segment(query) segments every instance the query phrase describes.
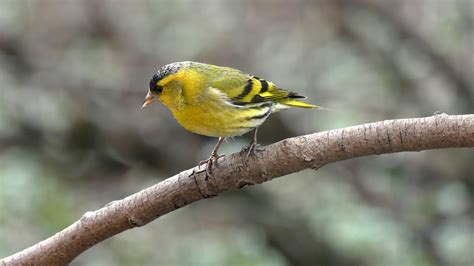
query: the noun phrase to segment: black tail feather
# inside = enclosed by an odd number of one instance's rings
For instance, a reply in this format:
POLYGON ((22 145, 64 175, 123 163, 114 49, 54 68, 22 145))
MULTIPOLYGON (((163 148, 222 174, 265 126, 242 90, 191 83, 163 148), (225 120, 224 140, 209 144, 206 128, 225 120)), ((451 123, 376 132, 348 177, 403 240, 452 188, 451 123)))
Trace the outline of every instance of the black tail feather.
POLYGON ((300 98, 304 99, 308 97, 304 96, 298 94, 294 92, 290 92, 288 96, 288 98, 300 98))

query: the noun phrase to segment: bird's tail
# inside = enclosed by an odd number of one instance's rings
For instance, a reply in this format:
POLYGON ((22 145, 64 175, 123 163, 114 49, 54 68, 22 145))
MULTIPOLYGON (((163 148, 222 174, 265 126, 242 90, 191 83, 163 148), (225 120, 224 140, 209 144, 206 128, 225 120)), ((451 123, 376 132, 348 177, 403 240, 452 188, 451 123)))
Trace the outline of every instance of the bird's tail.
POLYGON ((278 101, 279 104, 290 107, 310 108, 311 109, 328 109, 323 107, 322 107, 311 104, 298 100, 299 99, 304 99, 308 97, 303 96, 293 92, 289 92, 291 93, 285 98, 278 101))

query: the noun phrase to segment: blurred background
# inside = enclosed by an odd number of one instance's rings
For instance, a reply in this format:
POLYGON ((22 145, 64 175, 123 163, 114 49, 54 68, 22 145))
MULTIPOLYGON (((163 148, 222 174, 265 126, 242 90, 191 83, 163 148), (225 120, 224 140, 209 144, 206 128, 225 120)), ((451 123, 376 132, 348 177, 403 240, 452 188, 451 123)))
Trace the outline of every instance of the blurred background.
MULTIPOLYGON (((474 29, 473 0, 416 0, 381 1, 359 0, 294 1, 142 0, 132 1, 0 0, 0 257, 9 255, 48 237, 75 221, 86 211, 95 210, 193 166, 208 156, 216 140, 191 133, 180 127, 165 107, 159 104, 140 110, 150 79, 158 67, 175 61, 190 60, 237 68, 308 96, 310 102, 333 109, 328 111, 290 110, 274 115, 260 128, 259 143, 269 144, 289 137, 387 119, 429 116, 438 111, 454 114, 472 113, 474 109, 474 29)), ((328 165, 316 171, 307 170, 260 185, 201 201, 171 213, 144 227, 127 231, 90 249, 74 261, 72 265, 474 265, 474 149, 446 149, 366 157, 328 165)), ((227 154, 239 151, 251 138, 244 136, 226 142, 221 151, 227 154)))

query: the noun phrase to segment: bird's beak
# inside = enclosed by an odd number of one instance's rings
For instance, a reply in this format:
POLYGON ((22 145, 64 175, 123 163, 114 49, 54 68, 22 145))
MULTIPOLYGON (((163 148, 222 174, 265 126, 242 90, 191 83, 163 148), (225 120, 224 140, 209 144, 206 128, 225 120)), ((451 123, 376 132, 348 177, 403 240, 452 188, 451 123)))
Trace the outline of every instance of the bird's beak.
POLYGON ((142 106, 142 109, 151 104, 158 99, 157 98, 157 97, 150 92, 149 91, 145 98, 142 106))

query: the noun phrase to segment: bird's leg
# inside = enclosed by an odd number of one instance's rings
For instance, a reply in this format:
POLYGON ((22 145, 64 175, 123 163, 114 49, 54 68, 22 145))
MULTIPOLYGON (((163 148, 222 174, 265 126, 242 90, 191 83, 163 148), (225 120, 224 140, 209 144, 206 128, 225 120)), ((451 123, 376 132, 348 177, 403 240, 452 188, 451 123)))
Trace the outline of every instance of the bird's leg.
POLYGON ((211 175, 212 171, 212 167, 214 163, 214 161, 217 166, 218 164, 217 160, 224 155, 219 155, 217 154, 218 150, 225 138, 223 137, 219 137, 219 139, 217 143, 212 151, 210 156, 209 159, 205 160, 199 162, 198 167, 199 169, 201 165, 206 164, 206 181, 211 175))
POLYGON ((259 150, 259 144, 257 144, 257 136, 258 128, 255 128, 253 137, 249 145, 249 146, 243 148, 241 152, 246 152, 244 159, 244 163, 245 165, 250 156, 255 154, 255 152, 259 150))

